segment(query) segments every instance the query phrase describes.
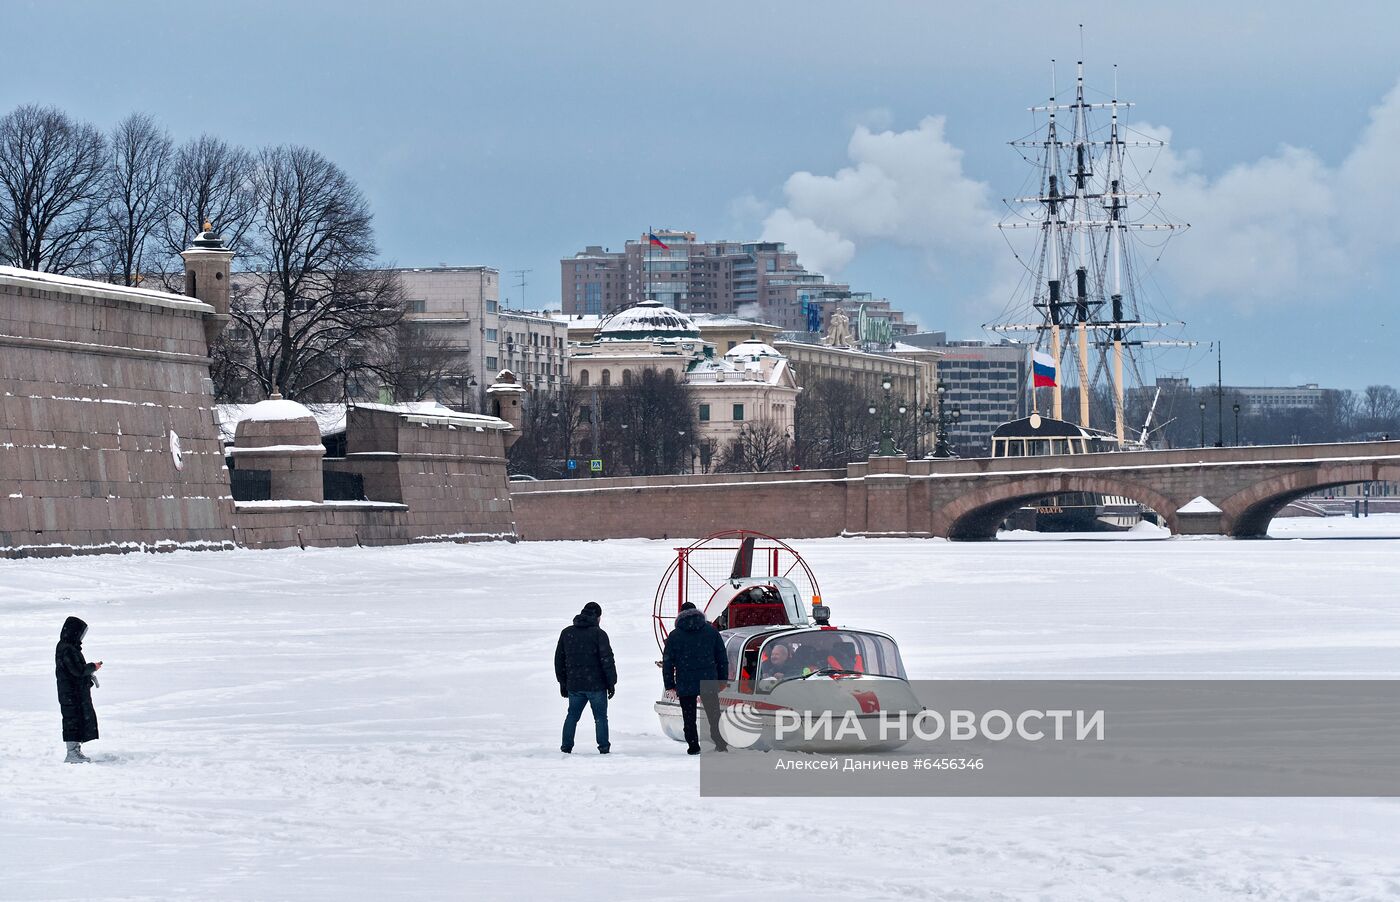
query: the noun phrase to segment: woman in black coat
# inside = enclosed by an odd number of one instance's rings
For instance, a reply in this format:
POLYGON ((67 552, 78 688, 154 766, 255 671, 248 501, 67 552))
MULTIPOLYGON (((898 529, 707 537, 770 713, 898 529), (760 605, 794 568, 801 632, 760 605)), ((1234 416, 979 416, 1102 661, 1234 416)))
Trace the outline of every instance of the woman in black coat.
POLYGON ((91 688, 96 682, 94 674, 102 666, 102 662, 87 663, 80 644, 89 626, 82 619, 70 616, 63 625, 60 639, 55 650, 57 690, 62 715, 63 737, 67 747, 66 763, 78 763, 90 761, 81 751, 80 743, 98 739, 98 726, 91 696, 91 688))

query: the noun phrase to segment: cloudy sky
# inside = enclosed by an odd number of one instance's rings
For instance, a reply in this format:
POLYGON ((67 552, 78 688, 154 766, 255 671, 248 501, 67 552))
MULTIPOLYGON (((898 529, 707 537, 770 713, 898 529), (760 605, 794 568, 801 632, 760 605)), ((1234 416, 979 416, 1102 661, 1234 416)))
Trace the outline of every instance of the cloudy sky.
POLYGON ((1164 209, 1193 228, 1174 239, 1151 273, 1148 301, 1160 317, 1185 321, 1198 349, 1157 354, 1156 373, 1214 381, 1213 341, 1223 342, 1227 384, 1400 384, 1396 279, 1400 277, 1400 10, 1391 3, 1175 3, 711 2, 398 2, 75 3, 7 2, 7 63, 0 104, 51 103, 107 128, 130 110, 152 112, 178 140, 208 132, 248 145, 305 143, 338 162, 359 182, 374 206, 383 256, 401 265, 480 264, 530 270, 525 305, 558 304, 560 259, 590 243, 617 247, 649 226, 693 229, 706 238, 787 240, 813 268, 895 301, 927 327, 973 338, 1006 307, 1016 265, 993 226, 1025 177, 1025 165, 1006 143, 1029 129, 1029 107, 1048 95, 1051 57, 1066 79, 1080 53, 1079 22, 1090 81, 1108 92, 1114 62, 1137 128, 1170 139, 1170 149, 1149 159, 1164 209))

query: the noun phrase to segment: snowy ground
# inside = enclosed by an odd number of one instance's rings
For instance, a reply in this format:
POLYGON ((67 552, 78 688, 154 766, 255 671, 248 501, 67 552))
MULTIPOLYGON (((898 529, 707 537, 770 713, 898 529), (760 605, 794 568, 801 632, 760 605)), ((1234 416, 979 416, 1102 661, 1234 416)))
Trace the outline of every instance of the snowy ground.
MULTIPOLYGON (((696 762, 658 733, 651 705, 660 688, 647 614, 672 543, 628 541, 130 556, 0 563, 0 899, 886 899, 1369 899, 1400 895, 1400 800, 699 799, 696 762), (574 757, 556 752, 562 708, 550 667, 556 633, 587 600, 601 602, 623 674, 612 712, 614 755, 591 755, 587 716, 574 757), (96 698, 104 738, 88 747, 98 764, 64 767, 52 675, 52 646, 66 614, 89 620, 88 657, 107 661, 96 698)), ((800 542, 839 621, 893 632, 912 676, 1400 676, 1400 515, 1280 521, 1274 533, 1299 541, 976 542, 831 540, 800 542)))

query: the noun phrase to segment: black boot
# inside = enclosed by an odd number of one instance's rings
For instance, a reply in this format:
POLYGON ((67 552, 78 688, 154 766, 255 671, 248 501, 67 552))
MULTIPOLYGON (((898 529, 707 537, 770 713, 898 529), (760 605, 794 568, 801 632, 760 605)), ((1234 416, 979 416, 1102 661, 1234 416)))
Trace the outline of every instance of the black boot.
POLYGON ((701 749, 698 743, 692 743, 688 745, 687 752, 688 755, 697 755, 701 754, 701 749))

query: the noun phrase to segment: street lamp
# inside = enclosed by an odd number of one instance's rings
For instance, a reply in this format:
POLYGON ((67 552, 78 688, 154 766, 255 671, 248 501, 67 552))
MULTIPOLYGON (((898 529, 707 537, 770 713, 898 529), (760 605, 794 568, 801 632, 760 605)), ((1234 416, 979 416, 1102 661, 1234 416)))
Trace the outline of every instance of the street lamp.
MULTIPOLYGON (((877 456, 895 456, 900 453, 895 444, 892 429, 892 409, 893 405, 892 394, 892 380, 887 376, 882 378, 883 397, 880 404, 881 422, 881 436, 877 456)), ((905 407, 901 405, 898 410, 901 415, 905 412, 905 407)), ((876 412, 876 408, 872 405, 869 409, 872 415, 876 412)))
MULTIPOLYGON (((562 474, 566 479, 569 475, 567 469, 567 432, 560 432, 562 452, 560 463, 562 474)), ((550 411, 551 429, 559 429, 559 411, 557 398, 551 402, 550 411)))
POLYGON ((949 427, 958 422, 961 417, 960 407, 956 406, 950 411, 945 403, 946 387, 939 384, 937 391, 939 398, 939 405, 937 419, 937 430, 935 436, 935 449, 932 456, 939 458, 950 458, 956 456, 949 439, 949 427))
POLYGON ((467 400, 468 388, 473 389, 477 387, 478 383, 474 376, 470 376, 465 380, 458 380, 461 397, 461 408, 462 412, 472 412, 467 410, 467 400))
POLYGON ((922 410, 921 419, 923 428, 920 433, 920 448, 924 450, 926 457, 933 457, 932 452, 927 450, 927 435, 931 431, 934 419, 934 415, 931 406, 926 404, 925 408, 922 410))
POLYGON ((1204 440, 1205 436, 1204 429, 1206 402, 1203 400, 1199 402, 1200 420, 1199 448, 1204 448, 1204 440))
POLYGON ((1240 437, 1239 418, 1241 409, 1241 405, 1237 402, 1233 404, 1235 428, 1235 445, 1240 446, 1240 437))

